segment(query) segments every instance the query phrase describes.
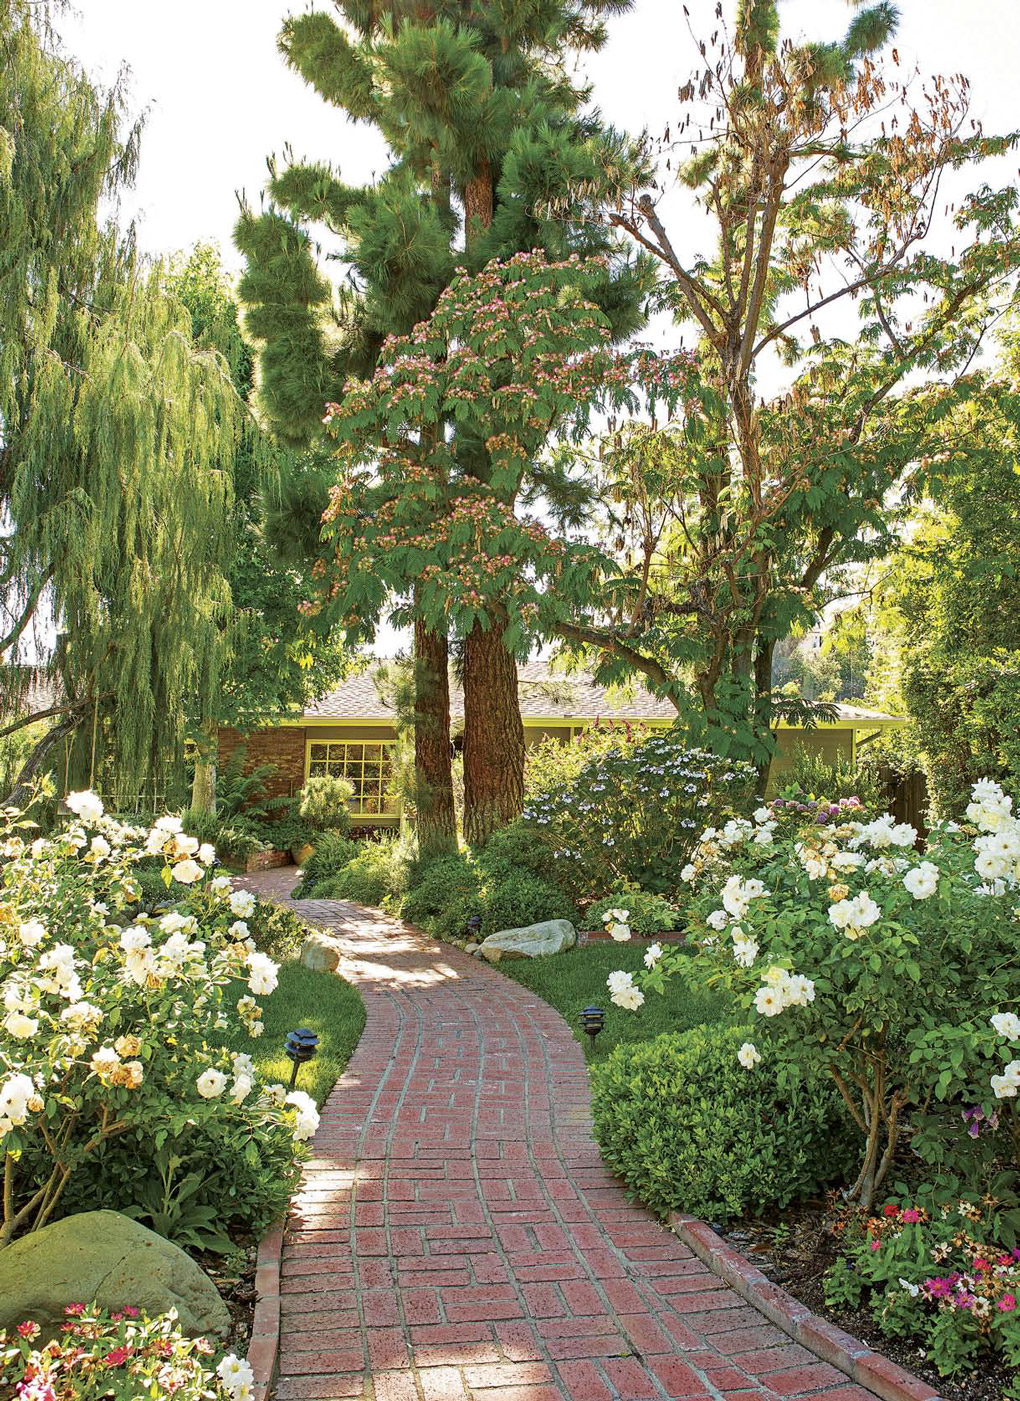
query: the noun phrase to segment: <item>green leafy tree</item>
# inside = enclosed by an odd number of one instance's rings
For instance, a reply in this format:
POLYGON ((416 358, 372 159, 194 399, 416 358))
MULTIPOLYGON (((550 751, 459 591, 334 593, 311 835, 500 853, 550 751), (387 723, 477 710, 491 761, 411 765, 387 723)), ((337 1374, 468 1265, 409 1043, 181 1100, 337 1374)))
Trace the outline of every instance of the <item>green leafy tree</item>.
MULTIPOLYGON (((582 433, 595 406, 636 407, 638 385, 652 407, 690 395, 697 383, 690 356, 658 357, 614 350, 609 320, 581 291, 586 281, 596 289, 604 279, 603 260, 548 262, 539 255, 520 255, 454 281, 440 298, 434 314, 408 337, 392 338, 384 345, 382 363, 371 380, 351 381, 341 403, 328 406, 330 432, 337 440, 341 478, 326 512, 326 537, 335 550, 325 574, 323 598, 346 609, 345 624, 355 638, 371 631, 392 594, 405 592, 408 577, 417 580, 411 608, 432 628, 449 626, 468 639, 496 602, 503 616, 503 644, 511 654, 527 651, 534 637, 551 634, 569 599, 591 599, 612 563, 599 549, 566 531, 557 534, 528 500, 529 488, 560 486, 542 452, 550 436, 582 433), (461 443, 484 440, 489 471, 481 478, 462 460, 461 443), (442 424, 457 423, 460 433, 443 435, 442 424)), ((479 846, 520 807, 524 789, 478 792, 478 769, 470 761, 465 717, 465 837, 479 846)), ((504 737, 490 719, 491 744, 504 737)))
POLYGON ((926 241, 942 210, 942 177, 1014 148, 1016 137, 990 138, 970 123, 966 82, 933 79, 915 96, 897 74, 897 56, 877 57, 892 32, 896 12, 885 3, 858 10, 843 41, 821 44, 780 41, 776 0, 744 0, 733 33, 721 25, 681 97, 680 117, 664 136, 662 181, 687 190, 714 234, 709 252, 684 258, 656 195, 640 185, 595 210, 657 260, 666 280, 664 300, 679 321, 695 325, 701 374, 716 396, 698 422, 620 429, 603 450, 607 500, 620 502, 610 526, 631 566, 600 615, 560 629, 570 644, 591 650, 605 677, 636 668, 673 699, 701 742, 750 754, 765 774, 776 710, 771 684, 774 646, 795 624, 810 625, 844 569, 885 554, 890 538, 884 503, 910 470, 944 469, 967 450, 956 438, 952 410, 974 390, 973 358, 984 333, 1012 297, 1020 244, 1016 224, 1017 190, 982 188, 954 206, 949 256, 933 252, 926 241), (763 396, 765 374, 786 376, 784 392, 763 396))
MULTIPOLYGON (((290 548, 286 538, 278 544, 272 527, 278 517, 277 500, 305 491, 310 481, 321 490, 321 473, 313 456, 278 447, 251 413, 246 418, 232 465, 233 501, 227 532, 226 572, 232 605, 225 627, 224 654, 213 694, 205 698, 205 710, 191 713, 193 735, 199 747, 192 798, 193 810, 213 807, 217 727, 226 724, 246 732, 323 694, 345 673, 348 658, 338 638, 328 629, 318 629, 299 607, 310 589, 306 553, 290 548)), ((237 303, 215 248, 201 244, 173 268, 169 284, 190 312, 195 345, 224 356, 239 396, 247 402, 253 390, 254 356, 240 332, 237 303)))
MULTIPOLYGON (((551 207, 576 181, 594 189, 632 159, 626 144, 582 111, 585 93, 566 76, 565 57, 572 50, 598 48, 606 38, 601 14, 625 7, 616 0, 545 0, 539 5, 444 5, 412 13, 391 5, 367 8, 357 0, 337 4, 343 27, 321 12, 289 18, 279 40, 287 61, 331 104, 380 130, 392 154, 389 168, 375 185, 352 189, 327 165, 295 165, 275 171, 269 190, 276 205, 258 217, 243 215, 237 234, 249 268, 242 286, 249 331, 262 343, 260 395, 279 432, 301 442, 317 435, 326 401, 339 400, 346 376, 371 374, 387 335, 405 335, 428 316, 459 265, 476 272, 492 259, 538 248, 554 259, 607 247, 608 230, 558 217, 551 207), (321 222, 341 240, 355 288, 336 293, 316 266, 306 222, 321 222)), ((491 593, 460 642, 465 700, 464 748, 466 805, 479 811, 471 826, 480 833, 520 811, 524 754, 514 647, 507 640, 508 616, 502 600, 491 593)), ((432 808, 419 806, 419 838, 424 846, 451 847, 454 841, 447 686, 448 628, 424 623, 413 575, 392 582, 397 597, 410 599, 418 680, 416 762, 432 808)), ((625 335, 639 322, 644 269, 621 264, 602 288, 601 301, 616 332, 625 335)), ((463 470, 490 485, 493 469, 483 435, 469 440, 457 423, 434 425, 438 441, 452 434, 463 470)))
POLYGON ((4 62, 0 71, 0 395, 0 505, 5 523, 0 562, 4 616, 0 678, 7 713, 24 710, 20 664, 33 648, 47 654, 63 695, 42 713, 22 715, 15 725, 53 719, 22 771, 21 786, 58 757, 70 784, 95 777, 116 791, 136 791, 148 778, 158 784, 182 753, 185 713, 214 687, 230 593, 224 571, 233 459, 242 408, 221 355, 194 349, 189 312, 169 290, 163 269, 140 266, 131 236, 99 213, 133 175, 138 133, 121 122, 122 92, 99 90, 63 51, 47 26, 46 9, 21 0, 1 0, 4 62))

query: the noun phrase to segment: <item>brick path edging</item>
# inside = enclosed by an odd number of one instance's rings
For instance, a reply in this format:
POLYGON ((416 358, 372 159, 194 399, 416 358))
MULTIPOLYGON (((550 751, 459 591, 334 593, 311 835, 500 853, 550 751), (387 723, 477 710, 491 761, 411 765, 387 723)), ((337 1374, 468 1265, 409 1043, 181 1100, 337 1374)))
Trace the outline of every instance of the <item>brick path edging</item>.
POLYGON ((736 1250, 726 1244, 712 1228, 698 1218, 677 1212, 669 1215, 669 1226, 700 1258, 719 1277, 776 1325, 802 1346, 884 1401, 942 1401, 938 1393, 929 1385, 851 1335, 819 1316, 774 1282, 736 1250))
POLYGON ((279 1354, 281 1310, 281 1264, 284 1224, 281 1220, 270 1229, 260 1242, 257 1253, 255 1278, 256 1300, 252 1332, 247 1358, 254 1374, 253 1401, 267 1401, 275 1380, 279 1354))

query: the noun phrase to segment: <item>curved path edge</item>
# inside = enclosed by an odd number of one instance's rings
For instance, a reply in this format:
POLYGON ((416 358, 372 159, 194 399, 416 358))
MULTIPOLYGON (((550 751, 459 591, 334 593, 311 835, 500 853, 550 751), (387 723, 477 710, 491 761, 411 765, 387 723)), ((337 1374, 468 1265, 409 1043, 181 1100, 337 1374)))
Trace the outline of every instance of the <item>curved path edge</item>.
POLYGON ((681 1213, 670 1213, 669 1226, 714 1272, 767 1318, 821 1360, 833 1366, 884 1401, 942 1401, 932 1386, 803 1305, 797 1298, 769 1279, 761 1270, 728 1244, 703 1220, 681 1213))
MULTIPOLYGON (((366 1026, 349 1064, 323 1107, 323 1122, 287 1219, 269 1231, 258 1249, 255 1317, 249 1354, 258 1400, 316 1401, 358 1396, 366 1401, 655 1401, 671 1397, 724 1401, 940 1401, 932 1388, 813 1313, 773 1283, 696 1218, 678 1213, 666 1227, 626 1196, 625 1187, 602 1165, 590 1129, 587 1070, 581 1049, 560 1014, 517 982, 375 910, 326 900, 290 906, 346 949, 340 970, 366 998, 366 1026)), ((287 905, 294 872, 273 871, 239 878, 237 884, 287 905)))

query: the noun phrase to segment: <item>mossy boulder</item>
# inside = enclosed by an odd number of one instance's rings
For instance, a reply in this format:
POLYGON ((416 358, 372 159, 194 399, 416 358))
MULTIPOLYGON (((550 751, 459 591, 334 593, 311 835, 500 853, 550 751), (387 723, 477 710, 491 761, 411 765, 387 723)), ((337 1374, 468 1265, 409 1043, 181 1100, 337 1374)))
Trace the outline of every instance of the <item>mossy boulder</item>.
POLYGON ((69 1216, 19 1239, 0 1253, 0 1328, 9 1329, 29 1318, 51 1333, 66 1321, 63 1308, 70 1303, 97 1303, 112 1310, 134 1305, 152 1317, 176 1308, 182 1330, 190 1336, 226 1337, 231 1318, 213 1283, 182 1249, 125 1215, 104 1209, 69 1216))
POLYGON ((488 936, 475 951, 474 955, 494 964, 504 959, 541 957, 561 952, 573 947, 576 942, 576 932, 571 922, 565 919, 554 919, 523 927, 503 930, 488 936))

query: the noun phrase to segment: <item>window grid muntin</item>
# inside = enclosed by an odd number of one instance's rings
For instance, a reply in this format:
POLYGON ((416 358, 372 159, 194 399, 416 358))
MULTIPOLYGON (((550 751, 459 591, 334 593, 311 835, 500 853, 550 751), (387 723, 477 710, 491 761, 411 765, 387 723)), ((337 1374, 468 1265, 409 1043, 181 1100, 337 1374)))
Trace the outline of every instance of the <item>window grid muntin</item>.
POLYGON ((392 771, 393 740, 311 740, 308 751, 308 776, 328 774, 345 777, 354 784, 355 792, 349 807, 354 815, 377 816, 394 816, 397 808, 388 804, 387 790, 392 771))

